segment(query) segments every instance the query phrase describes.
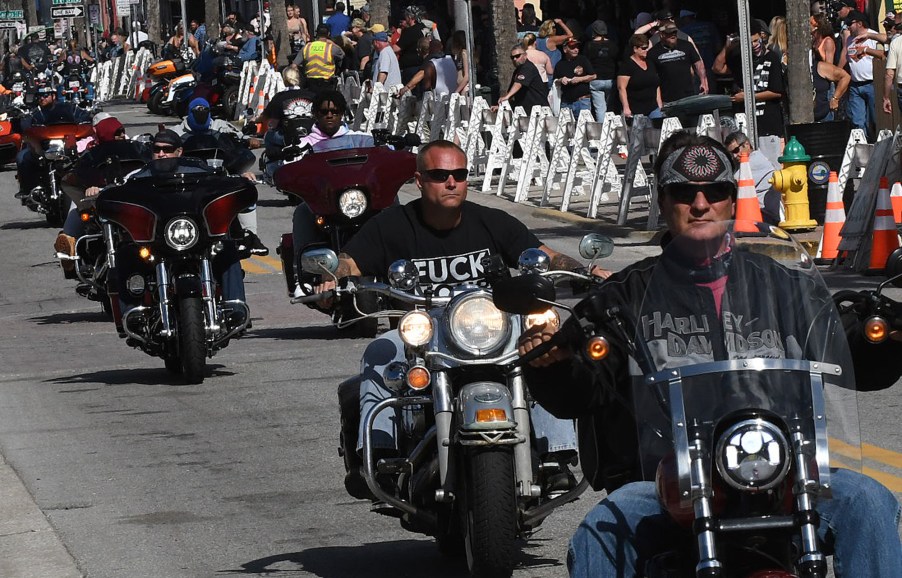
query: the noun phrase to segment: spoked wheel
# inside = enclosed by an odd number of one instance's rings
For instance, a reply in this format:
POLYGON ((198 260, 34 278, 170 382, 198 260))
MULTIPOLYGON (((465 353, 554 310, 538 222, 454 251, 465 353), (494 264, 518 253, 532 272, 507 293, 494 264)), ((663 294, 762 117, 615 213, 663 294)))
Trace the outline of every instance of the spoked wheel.
POLYGON ((466 472, 467 478, 464 531, 464 543, 468 568, 472 576, 482 578, 502 578, 511 576, 517 553, 517 529, 518 511, 514 480, 513 453, 509 448, 475 449, 467 454, 466 472))
POLYGON ((222 96, 223 110, 226 120, 232 120, 236 118, 236 112, 239 100, 239 86, 231 86, 224 91, 222 96))
POLYGON ((186 298, 179 301, 178 309, 179 313, 177 334, 178 344, 178 355, 184 380, 189 384, 198 384, 203 382, 205 376, 206 344, 204 321, 203 303, 200 298, 186 298))

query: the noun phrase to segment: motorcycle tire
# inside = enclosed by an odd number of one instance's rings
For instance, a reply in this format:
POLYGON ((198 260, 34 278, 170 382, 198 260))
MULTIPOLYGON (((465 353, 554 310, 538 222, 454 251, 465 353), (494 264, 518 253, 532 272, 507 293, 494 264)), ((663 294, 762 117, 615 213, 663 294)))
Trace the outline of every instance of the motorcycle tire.
POLYGON ((237 118, 236 113, 239 101, 239 86, 231 86, 224 91, 221 99, 223 111, 226 120, 232 120, 237 118))
POLYGON ((471 576, 476 577, 494 578, 511 576, 516 561, 517 545, 518 508, 514 480, 513 453, 510 448, 489 448, 469 451, 466 457, 466 489, 464 543, 468 568, 471 576))
POLYGON ((165 115, 165 113, 162 109, 163 94, 161 91, 152 94, 149 99, 147 105, 149 111, 154 114, 159 115, 165 115))
POLYGON ((200 384, 204 381, 206 366, 206 342, 203 305, 202 299, 194 297, 179 300, 178 330, 177 331, 179 358, 184 380, 189 384, 200 384))
POLYGON ((60 195, 55 202, 55 206, 50 206, 47 214, 45 215, 47 224, 51 227, 57 228, 61 228, 66 218, 71 201, 67 195, 60 193, 60 195))

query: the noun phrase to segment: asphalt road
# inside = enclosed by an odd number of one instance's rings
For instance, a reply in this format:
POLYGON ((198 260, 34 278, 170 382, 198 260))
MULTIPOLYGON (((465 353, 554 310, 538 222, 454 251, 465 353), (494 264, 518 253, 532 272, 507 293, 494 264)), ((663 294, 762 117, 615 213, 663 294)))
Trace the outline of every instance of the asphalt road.
MULTIPOLYGON (((291 208, 279 192, 261 185, 259 209, 260 235, 273 251, 272 256, 245 261, 247 291, 254 328, 209 361, 210 373, 203 385, 179 386, 166 372, 161 361, 126 346, 97 305, 75 295, 74 282, 64 280, 51 248, 56 232, 14 200, 14 170, 0 173, 0 315, 5 336, 0 342, 0 452, 7 465, 0 465, 0 576, 187 577, 244 575, 315 576, 323 578, 374 577, 449 577, 465 575, 461 567, 440 556, 431 538, 405 532, 394 519, 371 513, 368 503, 351 499, 343 492, 343 467, 337 453, 338 413, 335 392, 337 383, 356 372, 366 341, 347 337, 330 326, 326 317, 300 305, 289 305, 274 249, 279 235, 290 230, 291 208)), ((579 236, 596 225, 614 237, 618 247, 606 266, 616 270, 657 251, 646 234, 627 228, 556 217, 555 213, 472 192, 472 199, 502 207, 524 220, 552 247, 575 255, 579 236)), ((898 426, 899 388, 863 396, 861 415, 869 470, 902 495, 902 433, 898 426)), ((590 494, 555 512, 524 545, 517 578, 566 576, 566 546, 574 526, 601 495, 590 494)), ((147 116, 142 106, 111 107, 133 133, 155 130, 160 118, 147 116)), ((830 279, 835 286, 871 286, 876 280, 845 275, 830 279)))

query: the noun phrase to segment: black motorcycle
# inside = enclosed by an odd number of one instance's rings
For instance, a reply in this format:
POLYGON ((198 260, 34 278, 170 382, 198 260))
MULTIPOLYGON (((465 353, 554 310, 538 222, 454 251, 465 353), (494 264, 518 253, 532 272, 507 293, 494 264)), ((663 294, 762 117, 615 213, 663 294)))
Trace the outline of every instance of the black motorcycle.
POLYGON ((107 188, 98 197, 95 208, 103 223, 110 271, 108 290, 119 330, 127 343, 164 360, 168 371, 182 374, 187 383, 200 383, 204 379, 206 359, 224 347, 249 324, 249 310, 245 302, 237 299, 226 300, 212 272, 217 260, 228 259, 235 246, 227 239, 231 224, 239 212, 256 203, 258 191, 248 180, 211 169, 203 159, 183 158, 155 160, 121 185, 107 188), (118 312, 121 289, 128 292, 126 297, 142 303, 123 312, 118 312), (126 255, 138 262, 133 270, 125 271, 119 260, 126 255), (117 229, 122 233, 116 243, 117 229))

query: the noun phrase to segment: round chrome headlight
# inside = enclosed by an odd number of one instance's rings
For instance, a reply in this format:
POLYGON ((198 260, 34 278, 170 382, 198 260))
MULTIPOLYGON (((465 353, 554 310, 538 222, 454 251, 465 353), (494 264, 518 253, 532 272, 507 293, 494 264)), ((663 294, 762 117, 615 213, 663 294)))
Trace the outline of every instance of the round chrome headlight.
POLYGON ((167 223, 164 234, 167 245, 178 251, 184 251, 194 246, 198 240, 199 234, 197 226, 191 219, 181 217, 173 219, 167 223))
POLYGON ((136 274, 129 276, 126 282, 128 292, 133 295, 138 296, 143 294, 145 290, 145 280, 143 276, 139 274, 136 274))
POLYGON ((355 218, 364 213, 368 205, 367 199, 363 191, 356 189, 349 189, 340 194, 338 201, 340 210, 347 218, 355 218))
POLYGON ((717 443, 716 452, 716 466, 723 479, 731 486, 737 489, 749 491, 760 491, 772 488, 781 482, 787 474, 790 463, 790 448, 786 438, 781 429, 771 422, 758 418, 742 420, 724 431, 717 443))
POLYGON ((398 328, 401 339, 407 345, 413 347, 419 347, 429 343, 433 335, 434 330, 431 316, 423 311, 411 311, 404 315, 399 322, 398 328))
POLYGON ((65 158, 65 144, 63 140, 59 139, 53 139, 48 143, 44 153, 45 158, 51 161, 56 161, 65 158))
POLYGON ((458 347, 466 352, 476 355, 483 355, 492 353, 504 344, 509 337, 511 329, 509 316, 495 307, 490 296, 482 292, 467 294, 459 300, 452 304, 448 313, 448 327, 452 342, 458 347))

